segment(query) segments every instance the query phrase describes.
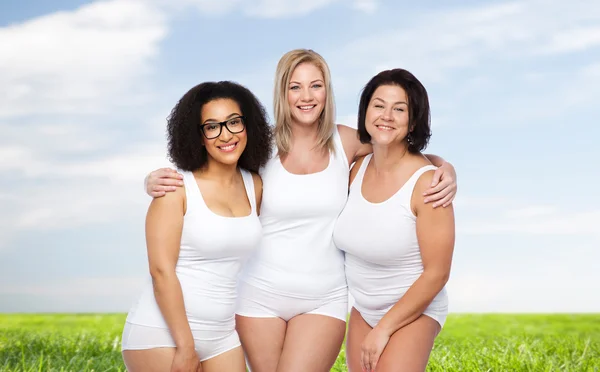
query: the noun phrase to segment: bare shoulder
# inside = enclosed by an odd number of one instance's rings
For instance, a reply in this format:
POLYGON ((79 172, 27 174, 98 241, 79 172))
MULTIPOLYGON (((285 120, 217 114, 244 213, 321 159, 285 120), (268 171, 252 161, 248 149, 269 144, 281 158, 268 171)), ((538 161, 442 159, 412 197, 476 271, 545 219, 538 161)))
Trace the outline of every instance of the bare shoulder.
POLYGON ((436 169, 428 169, 420 175, 415 184, 411 200, 411 206, 416 216, 421 212, 425 212, 429 215, 434 214, 439 215, 446 214, 453 215, 453 206, 433 208, 432 203, 425 203, 425 197, 423 193, 430 188, 432 183, 434 174, 436 169))
POLYGON ((168 192, 163 196, 159 198, 153 198, 150 204, 149 210, 162 211, 172 211, 182 209, 184 214, 186 209, 186 191, 185 186, 177 187, 174 191, 168 192))
POLYGON ((340 135, 340 136, 345 137, 352 136, 356 136, 356 130, 346 125, 342 124, 337 124, 338 131, 340 135))

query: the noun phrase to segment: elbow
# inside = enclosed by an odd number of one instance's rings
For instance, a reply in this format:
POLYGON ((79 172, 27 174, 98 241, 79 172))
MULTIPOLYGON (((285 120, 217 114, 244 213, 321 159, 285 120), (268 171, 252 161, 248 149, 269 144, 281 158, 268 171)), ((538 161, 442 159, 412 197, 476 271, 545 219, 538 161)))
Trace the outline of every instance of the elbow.
POLYGON ((150 273, 152 280, 155 285, 168 281, 171 277, 175 276, 175 268, 170 268, 163 266, 158 265, 154 265, 150 267, 150 273))
POLYGON ((448 270, 430 270, 429 272, 425 271, 426 274, 432 284, 432 286, 439 287, 440 290, 445 286, 449 279, 450 275, 450 271, 448 270))

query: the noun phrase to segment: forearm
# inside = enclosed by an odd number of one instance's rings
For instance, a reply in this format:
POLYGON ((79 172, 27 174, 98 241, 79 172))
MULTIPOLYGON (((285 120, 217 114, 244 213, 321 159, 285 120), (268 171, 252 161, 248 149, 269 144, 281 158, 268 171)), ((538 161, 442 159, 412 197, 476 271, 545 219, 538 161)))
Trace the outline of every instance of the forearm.
POLYGON ((153 285, 155 297, 158 305, 174 340, 177 348, 194 347, 194 341, 186 314, 181 286, 175 272, 165 274, 153 275, 153 285))
POLYGON ((445 160, 441 157, 436 155, 430 154, 424 154, 424 155, 433 165, 437 167, 441 167, 445 162, 445 160))
POLYGON ((423 313, 431 303, 436 296, 443 288, 447 281, 444 276, 433 274, 429 274, 424 272, 413 284, 397 303, 393 306, 379 322, 376 327, 382 330, 387 334, 391 335, 398 330, 411 323, 423 314, 423 313))

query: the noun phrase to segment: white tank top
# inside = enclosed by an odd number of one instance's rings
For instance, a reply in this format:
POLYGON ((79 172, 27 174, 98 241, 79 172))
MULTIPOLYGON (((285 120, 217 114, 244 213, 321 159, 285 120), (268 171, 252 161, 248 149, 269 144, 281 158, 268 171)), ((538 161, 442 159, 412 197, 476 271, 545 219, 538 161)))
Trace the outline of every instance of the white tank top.
POLYGON ((270 160, 261 172, 263 184, 263 195, 260 218, 263 228, 263 237, 260 242, 259 247, 247 264, 241 277, 247 283, 273 293, 301 299, 318 299, 329 294, 339 293, 347 290, 344 272, 344 262, 343 253, 335 247, 332 237, 336 219, 346 203, 348 190, 349 167, 336 126, 334 134, 335 153, 331 154, 327 168, 320 172, 304 175, 293 174, 285 170, 277 154, 270 160))
MULTIPOLYGON (((261 225, 256 212, 256 197, 251 173, 245 170, 241 170, 244 184, 251 207, 250 215, 243 217, 226 217, 215 214, 206 205, 194 176, 191 172, 178 170, 183 175, 187 202, 181 238, 179 257, 176 267, 176 273, 181 285, 187 315, 192 330, 233 330, 235 326, 234 319, 237 277, 242 266, 259 242, 261 235, 261 225)), ((127 322, 148 326, 168 328, 155 299, 150 277, 138 301, 129 312, 127 322)))
MULTIPOLYGON (((361 191, 365 171, 372 157, 372 154, 366 156, 351 186, 348 201, 336 224, 334 238, 336 246, 345 252, 345 268, 349 291, 355 302, 354 307, 361 313, 370 318, 380 318, 396 303, 424 271, 416 231, 416 217, 411 210, 411 198, 416 182, 425 171, 437 169, 431 164, 417 170, 397 192, 386 201, 379 203, 371 203, 364 198, 361 191)), ((447 308, 447 298, 445 287, 430 305, 436 308, 447 308)))

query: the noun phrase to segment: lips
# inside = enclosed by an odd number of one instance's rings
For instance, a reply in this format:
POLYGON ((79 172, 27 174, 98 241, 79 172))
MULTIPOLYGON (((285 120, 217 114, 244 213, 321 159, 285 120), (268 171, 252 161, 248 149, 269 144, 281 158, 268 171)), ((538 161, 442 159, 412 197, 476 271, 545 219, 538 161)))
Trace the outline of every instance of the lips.
POLYGON ((390 131, 396 129, 392 127, 391 126, 381 125, 375 125, 375 127, 381 130, 386 131, 390 131))
POLYGON ((308 112, 315 108, 316 106, 316 104, 312 104, 314 105, 309 105, 297 106, 298 109, 303 112, 308 112))
POLYGON ((217 146, 221 151, 226 152, 230 152, 234 151, 237 147, 239 142, 234 142, 236 143, 227 144, 219 146, 217 146))

